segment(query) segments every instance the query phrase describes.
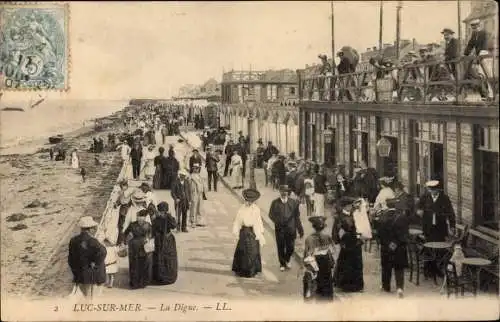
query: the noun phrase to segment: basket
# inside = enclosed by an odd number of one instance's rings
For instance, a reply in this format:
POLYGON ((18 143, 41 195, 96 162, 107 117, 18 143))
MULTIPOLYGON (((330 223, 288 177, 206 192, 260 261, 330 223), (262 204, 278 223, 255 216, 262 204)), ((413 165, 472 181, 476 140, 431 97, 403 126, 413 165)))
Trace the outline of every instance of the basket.
POLYGON ((128 248, 125 246, 120 246, 117 253, 118 256, 124 258, 122 257, 127 257, 128 253, 128 248))

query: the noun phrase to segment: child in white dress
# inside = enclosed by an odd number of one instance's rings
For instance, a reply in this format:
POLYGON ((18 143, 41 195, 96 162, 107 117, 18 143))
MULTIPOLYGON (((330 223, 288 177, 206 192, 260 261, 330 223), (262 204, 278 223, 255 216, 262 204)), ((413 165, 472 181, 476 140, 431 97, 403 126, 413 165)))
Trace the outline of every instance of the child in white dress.
POLYGON ((117 246, 106 238, 104 241, 104 245, 106 248, 107 253, 106 256, 105 261, 107 280, 106 284, 108 288, 112 288, 113 286, 115 274, 118 272, 118 250, 117 246))

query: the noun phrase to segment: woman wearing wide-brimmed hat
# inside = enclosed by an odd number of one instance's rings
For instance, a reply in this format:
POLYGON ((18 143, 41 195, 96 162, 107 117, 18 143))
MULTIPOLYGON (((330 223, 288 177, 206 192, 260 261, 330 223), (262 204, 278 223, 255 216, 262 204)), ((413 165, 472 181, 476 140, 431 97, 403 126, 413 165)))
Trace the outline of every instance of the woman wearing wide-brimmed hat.
POLYGON ((305 241, 304 258, 305 271, 303 279, 303 283, 304 291, 303 295, 306 300, 311 299, 315 297, 319 300, 333 300, 333 279, 334 257, 334 250, 332 238, 322 232, 326 226, 326 216, 315 215, 308 218, 315 232, 308 236, 305 241))
POLYGON ((233 233, 239 237, 233 260, 232 269, 238 276, 245 277, 253 277, 262 271, 261 257, 259 248, 265 244, 264 231, 259 207, 254 203, 260 196, 260 192, 254 189, 245 189, 242 193, 245 200, 245 204, 241 206, 236 216, 233 226, 233 233))
POLYGON ((149 144, 148 149, 144 155, 144 173, 145 179, 149 181, 150 180, 152 179, 155 173, 155 168, 154 161, 155 157, 154 146, 149 144))
POLYGON ((152 249, 148 249, 147 245, 151 238, 152 230, 151 223, 145 219, 150 217, 147 210, 143 209, 136 213, 137 220, 130 224, 125 231, 125 235, 128 236, 129 277, 129 285, 131 289, 145 288, 150 283, 152 272, 152 249))
POLYGON ((363 269, 362 248, 363 243, 357 231, 354 219, 352 214, 361 203, 361 199, 345 198, 340 202, 343 209, 336 219, 332 231, 332 236, 333 240, 336 244, 340 244, 340 252, 337 261, 335 275, 335 283, 338 288, 345 292, 358 292, 364 289, 363 269))
MULTIPOLYGON (((131 197, 132 204, 128 210, 122 227, 122 231, 126 236, 125 232, 128 227, 132 223, 137 221, 137 213, 142 210, 146 210, 150 201, 147 194, 141 189, 136 189, 131 197)), ((151 219, 148 215, 145 220, 151 225, 151 219)))
POLYGON ((155 240, 155 249, 153 255, 153 283, 160 285, 169 285, 176 282, 178 273, 178 261, 175 236, 171 231, 177 228, 176 219, 169 213, 169 204, 163 201, 158 204, 158 215, 153 221, 152 227, 155 240))

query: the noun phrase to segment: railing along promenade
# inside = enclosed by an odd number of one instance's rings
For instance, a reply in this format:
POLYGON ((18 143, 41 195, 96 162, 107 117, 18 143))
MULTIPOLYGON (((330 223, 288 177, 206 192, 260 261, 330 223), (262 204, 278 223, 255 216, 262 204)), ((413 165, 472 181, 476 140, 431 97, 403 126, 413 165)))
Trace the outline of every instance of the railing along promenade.
POLYGON ((385 68, 369 68, 363 71, 348 74, 334 75, 322 75, 314 68, 305 69, 297 71, 299 79, 299 96, 302 102, 310 101, 348 103, 376 103, 441 104, 472 105, 481 102, 489 105, 498 104, 498 54, 494 55, 469 56, 450 61, 432 61, 385 68))

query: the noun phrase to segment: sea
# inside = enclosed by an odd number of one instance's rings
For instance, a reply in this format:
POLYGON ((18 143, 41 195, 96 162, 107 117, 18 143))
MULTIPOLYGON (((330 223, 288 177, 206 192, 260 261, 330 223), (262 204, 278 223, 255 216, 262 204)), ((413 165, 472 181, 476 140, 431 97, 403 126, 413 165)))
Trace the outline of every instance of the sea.
POLYGON ((88 125, 94 119, 110 115, 122 109, 128 105, 128 101, 112 100, 77 100, 47 99, 32 109, 30 106, 34 101, 8 101, 0 100, 0 149, 4 149, 26 144, 44 139, 47 141, 49 136, 71 132, 88 125), (3 111, 4 107, 19 108, 23 108, 25 111, 3 111))

